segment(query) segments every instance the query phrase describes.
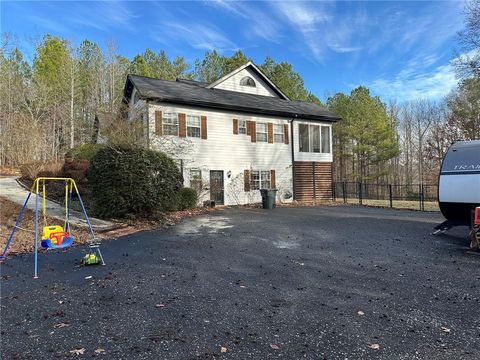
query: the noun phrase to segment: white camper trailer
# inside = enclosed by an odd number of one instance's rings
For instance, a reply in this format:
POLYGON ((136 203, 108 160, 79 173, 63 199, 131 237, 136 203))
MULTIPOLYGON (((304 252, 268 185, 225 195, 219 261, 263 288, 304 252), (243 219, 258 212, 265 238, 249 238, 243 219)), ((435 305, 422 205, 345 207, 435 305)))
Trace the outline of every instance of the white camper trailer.
MULTIPOLYGON (((470 226, 472 219, 472 211, 478 206, 480 206, 480 140, 474 141, 462 141, 452 144, 445 156, 442 163, 439 179, 438 201, 440 209, 449 224, 440 230, 445 230, 453 226, 460 225, 465 225, 470 226)), ((440 224, 436 229, 440 229, 440 224)))

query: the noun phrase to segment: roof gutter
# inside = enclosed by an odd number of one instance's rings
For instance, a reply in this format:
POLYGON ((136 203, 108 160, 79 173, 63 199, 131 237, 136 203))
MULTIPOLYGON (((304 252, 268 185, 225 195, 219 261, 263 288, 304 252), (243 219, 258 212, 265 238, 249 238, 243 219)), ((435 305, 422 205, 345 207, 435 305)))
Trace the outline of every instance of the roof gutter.
MULTIPOLYGON (((219 109, 224 110, 237 111, 250 114, 258 114, 275 116, 279 116, 289 118, 292 116, 291 112, 285 113, 287 112, 268 110, 263 110, 258 108, 242 107, 228 105, 207 103, 199 101, 184 100, 164 98, 152 97, 141 97, 149 101, 168 102, 174 104, 179 104, 184 105, 195 106, 212 109, 219 109)), ((293 116, 296 118, 301 118, 307 120, 332 122, 336 122, 342 119, 337 117, 319 116, 312 115, 306 114, 296 114, 296 112, 293 116)))

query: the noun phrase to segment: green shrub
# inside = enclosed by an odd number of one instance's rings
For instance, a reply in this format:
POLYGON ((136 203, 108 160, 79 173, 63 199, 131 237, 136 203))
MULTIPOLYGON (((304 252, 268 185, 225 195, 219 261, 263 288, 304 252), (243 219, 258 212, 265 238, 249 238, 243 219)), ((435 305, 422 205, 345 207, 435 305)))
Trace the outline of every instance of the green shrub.
POLYGON ((166 155, 162 153, 147 149, 124 146, 101 148, 91 160, 88 179, 92 194, 94 212, 97 216, 107 218, 113 217, 118 218, 133 217, 156 218, 163 212, 174 210, 177 206, 178 194, 183 182, 182 176, 175 162, 166 155))
POLYGON ((65 154, 65 158, 67 159, 76 160, 86 160, 91 161, 98 151, 106 147, 104 146, 106 145, 98 144, 85 144, 78 146, 71 149, 65 154))
POLYGON ((179 210, 191 209, 192 208, 196 207, 198 202, 198 195, 196 190, 192 188, 185 187, 180 190, 179 195, 178 206, 179 210))

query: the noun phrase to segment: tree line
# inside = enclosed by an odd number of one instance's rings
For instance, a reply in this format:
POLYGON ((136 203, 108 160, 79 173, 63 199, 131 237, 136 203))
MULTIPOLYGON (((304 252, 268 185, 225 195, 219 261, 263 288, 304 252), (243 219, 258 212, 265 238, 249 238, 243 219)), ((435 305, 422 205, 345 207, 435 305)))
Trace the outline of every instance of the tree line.
MULTIPOLYGON (((76 46, 68 39, 47 35, 35 45, 33 59, 27 60, 12 35, 3 33, 0 51, 0 165, 17 166, 25 163, 59 161, 68 149, 81 144, 103 141, 119 141, 125 133, 125 105, 123 101, 123 88, 128 73, 168 80, 184 78, 211 83, 250 60, 241 50, 229 57, 214 51, 207 51, 203 57, 189 65, 181 55, 171 59, 163 50, 154 53, 150 48, 130 59, 118 53, 114 41, 108 42, 104 48, 87 39, 76 46)), ((305 88, 304 81, 289 62, 277 62, 269 56, 258 66, 290 99, 313 102, 341 116, 343 120, 334 125, 334 180, 339 181, 359 181, 398 184, 435 183, 441 161, 449 145, 454 141, 480 139, 480 26, 478 21, 480 12, 480 0, 470 0, 465 9, 465 31, 459 34, 459 42, 463 55, 457 56, 454 62, 459 78, 458 87, 441 101, 422 99, 401 103, 393 101, 385 103, 377 96, 372 96, 367 86, 359 86, 348 94, 338 93, 327 98, 324 104, 312 93, 305 88)))

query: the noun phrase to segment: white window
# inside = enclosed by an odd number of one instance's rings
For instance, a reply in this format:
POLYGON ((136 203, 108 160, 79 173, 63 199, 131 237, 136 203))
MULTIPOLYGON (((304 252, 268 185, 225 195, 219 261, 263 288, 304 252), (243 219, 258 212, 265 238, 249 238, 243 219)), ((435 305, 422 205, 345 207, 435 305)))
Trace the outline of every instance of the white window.
POLYGON ((238 130, 239 134, 246 134, 246 120, 239 120, 238 125, 238 130))
POLYGON ((284 141, 284 128, 283 124, 275 124, 273 125, 274 141, 276 143, 283 143, 284 141))
POLYGON ((193 137, 200 138, 200 132, 201 134, 200 125, 200 116, 197 116, 187 115, 187 124, 186 122, 187 128, 187 136, 189 137, 193 137))
POLYGON ((320 153, 320 127, 317 125, 310 125, 310 152, 320 153))
POLYGON ((321 150, 322 153, 331 153, 331 148, 330 141, 331 133, 330 135, 331 128, 328 126, 321 126, 322 149, 321 150))
POLYGON ((299 124, 299 147, 300 152, 309 152, 309 134, 308 125, 306 124, 299 124))
POLYGON ((178 118, 176 113, 163 113, 162 120, 163 134, 166 135, 174 135, 178 136, 179 133, 178 118))
POLYGON ((268 138, 267 133, 267 124, 265 123, 258 123, 257 121, 256 128, 256 141, 259 142, 267 142, 268 138))
POLYGON ((190 169, 190 187, 196 189, 198 193, 199 192, 200 192, 202 188, 202 179, 201 170, 197 169, 190 169))
POLYGON ((253 190, 266 189, 270 189, 271 187, 271 173, 272 172, 268 171, 253 170, 251 173, 251 189, 253 190))
POLYGON ((331 153, 331 126, 310 125, 304 124, 299 124, 299 151, 302 152, 327 153, 327 154, 331 153))

